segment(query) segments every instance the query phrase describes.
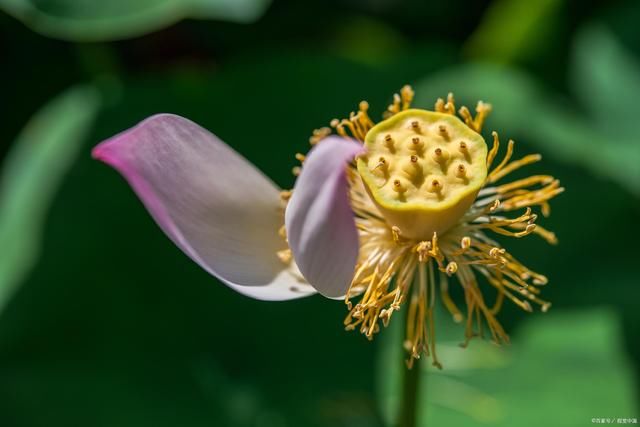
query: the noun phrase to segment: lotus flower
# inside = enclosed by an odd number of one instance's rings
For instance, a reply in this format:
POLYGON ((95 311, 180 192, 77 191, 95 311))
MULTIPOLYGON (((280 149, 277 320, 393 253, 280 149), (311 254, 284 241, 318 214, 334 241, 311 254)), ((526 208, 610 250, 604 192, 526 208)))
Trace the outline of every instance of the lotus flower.
POLYGON ((539 298, 540 288, 548 279, 522 265, 486 232, 519 238, 534 233, 555 244, 555 235, 535 224, 537 217, 530 207, 539 207, 545 216, 549 213, 548 200, 563 191, 557 180, 547 175, 537 175, 500 185, 493 185, 517 168, 541 160, 538 154, 511 161, 514 144, 510 140, 503 160, 492 169, 500 144, 497 133, 493 132, 493 147, 489 150, 480 132, 491 105, 479 102, 474 116, 463 106, 457 117, 453 96, 436 101, 434 111, 410 108, 414 92, 406 85, 386 110, 385 119, 375 124, 368 115, 368 104, 363 101, 349 119, 333 120, 330 127, 315 130, 311 139, 312 148, 307 156, 297 155, 302 164, 293 191, 283 191, 253 165, 211 133, 187 119, 171 114, 156 115, 94 147, 93 156, 118 170, 130 184, 164 233, 195 262, 234 290, 260 300, 287 300, 319 293, 332 299, 344 299, 349 311, 345 321, 346 330, 357 329, 370 339, 390 320, 394 312, 407 305, 405 346, 409 365, 423 354, 430 355, 437 366, 433 309, 437 293, 457 323, 466 319, 465 335, 468 340, 487 326, 494 342, 508 342, 508 336, 495 317, 505 297, 529 312, 534 302, 545 311, 551 304, 539 298), (460 310, 448 292, 451 282, 462 288, 466 310, 460 310), (504 215, 519 208, 525 211, 511 219, 504 215), (495 295, 491 304, 484 295, 491 289, 495 295))

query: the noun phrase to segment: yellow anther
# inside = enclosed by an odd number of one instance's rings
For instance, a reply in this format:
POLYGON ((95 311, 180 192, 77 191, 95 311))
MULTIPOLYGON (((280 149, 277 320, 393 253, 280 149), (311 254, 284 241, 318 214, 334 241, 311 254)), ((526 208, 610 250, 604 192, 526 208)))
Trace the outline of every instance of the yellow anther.
POLYGON ((452 92, 449 92, 447 96, 447 102, 445 105, 445 111, 449 114, 454 115, 455 113, 455 101, 454 96, 452 92))
POLYGON ((331 129, 328 127, 321 127, 323 128, 315 129, 312 134, 312 135, 309 139, 310 144, 313 145, 317 144, 317 143, 331 134, 331 129))
POLYGON ((295 156, 295 157, 299 162, 303 163, 306 157, 305 155, 300 153, 296 153, 295 156))
POLYGON ((292 194, 292 191, 290 190, 282 190, 280 193, 280 197, 283 201, 287 201, 291 198, 292 194))
POLYGON ((492 109, 492 105, 482 102, 484 101, 478 101, 476 108, 476 115, 473 121, 473 127, 476 132, 481 132, 485 119, 492 109))
POLYGON ((496 258, 498 258, 505 253, 505 249, 496 247, 493 247, 489 252, 490 257, 498 259, 496 258))
POLYGON ((546 285, 548 282, 548 280, 546 276, 538 275, 533 279, 533 283, 537 285, 546 285))
POLYGON ((418 258, 419 262, 424 262, 428 259, 429 255, 430 250, 431 251, 432 247, 432 243, 429 241, 422 241, 416 246, 415 250, 418 255, 418 258))
POLYGON ((292 259, 292 253, 291 249, 286 249, 275 252, 278 258, 279 258, 282 263, 288 264, 292 259))
POLYGON ((401 232, 400 228, 396 226, 392 226, 394 227, 391 227, 392 237, 395 243, 399 243, 401 238, 400 239, 401 232))
POLYGON ((330 122, 330 126, 335 129, 339 136, 347 137, 348 136, 346 131, 341 121, 337 119, 334 119, 330 122))
POLYGON ((458 266, 456 262, 450 262, 446 267, 446 273, 450 276, 456 273, 458 269, 458 266))
POLYGON ((405 110, 409 108, 414 97, 414 92, 411 86, 410 85, 407 85, 403 86, 400 92, 401 97, 402 101, 402 110, 405 110))

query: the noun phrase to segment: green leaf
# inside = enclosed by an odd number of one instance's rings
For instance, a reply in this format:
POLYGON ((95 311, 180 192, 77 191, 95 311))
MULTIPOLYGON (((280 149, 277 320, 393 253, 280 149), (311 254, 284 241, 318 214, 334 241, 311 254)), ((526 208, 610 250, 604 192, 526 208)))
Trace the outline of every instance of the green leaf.
POLYGON ((65 174, 76 157, 82 144, 91 128, 100 106, 100 98, 96 89, 89 86, 78 86, 67 91, 47 105, 33 117, 20 134, 5 160, 0 177, 0 246, 4 251, 0 260, 0 312, 19 283, 35 262, 39 254, 41 234, 47 210, 65 174))
MULTIPOLYGON (((527 323, 516 333, 510 346, 497 347, 485 341, 473 340, 466 350, 456 345, 457 341, 449 341, 456 326, 446 317, 441 316, 439 329, 444 335, 439 343, 439 357, 444 366, 442 372, 427 366, 427 362, 420 365, 423 386, 418 407, 422 408, 419 425, 428 426, 537 426, 544 425, 581 426, 589 424, 594 417, 614 417, 627 418, 637 416, 632 370, 623 348, 618 317, 614 312, 602 309, 582 312, 555 313, 528 319, 527 323)), ((379 393, 386 421, 391 425, 399 398, 401 370, 401 322, 395 322, 393 330, 385 336, 378 371, 381 378, 379 393)))
POLYGON ((633 116, 636 109, 633 104, 640 96, 640 68, 633 57, 622 48, 607 32, 600 29, 586 28, 577 37, 573 70, 576 96, 585 106, 573 105, 571 101, 547 88, 530 75, 511 67, 485 64, 470 64, 449 69, 427 78, 416 85, 416 105, 431 107, 434 99, 451 91, 464 97, 460 101, 472 106, 480 99, 491 103, 494 108, 487 125, 499 131, 503 138, 515 136, 522 138, 528 143, 537 145, 539 150, 560 161, 579 164, 616 181, 622 186, 636 194, 640 194, 640 143, 640 129, 635 124, 633 116))
POLYGON ((335 29, 330 48, 344 57, 370 65, 385 65, 390 63, 398 57, 400 53, 407 52, 407 42, 401 33, 383 21, 363 16, 354 16, 343 19, 342 25, 335 29))
POLYGON ((470 38, 465 48, 470 57, 488 59, 504 63, 534 54, 538 48, 545 46, 545 36, 552 30, 552 19, 562 3, 562 0, 540 0, 533 2, 526 0, 498 0, 491 3, 480 25, 470 38))
POLYGON ((138 36, 166 27, 186 18, 215 19, 227 20, 235 22, 250 22, 261 16, 270 2, 269 0, 115 0, 98 2, 94 0, 0 0, 0 8, 22 21, 36 32, 52 37, 74 41, 100 41, 122 39, 138 36))
POLYGON ((586 28, 579 33, 575 43, 570 81, 573 85, 574 92, 588 110, 590 116, 600 129, 613 135, 627 134, 631 139, 635 136, 633 143, 637 144, 638 129, 637 124, 637 104, 640 97, 640 62, 617 41, 608 29, 594 25, 586 28))

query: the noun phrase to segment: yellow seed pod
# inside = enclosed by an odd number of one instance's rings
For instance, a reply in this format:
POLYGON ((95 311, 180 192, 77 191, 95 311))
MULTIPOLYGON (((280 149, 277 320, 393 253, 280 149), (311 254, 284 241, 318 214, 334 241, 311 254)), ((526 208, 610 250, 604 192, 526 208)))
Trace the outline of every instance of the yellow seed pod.
POLYGON ((360 175, 371 198, 389 223, 399 228, 402 236, 414 239, 430 239, 435 231, 440 235, 457 222, 474 201, 487 176, 486 156, 488 149, 483 138, 453 115, 417 109, 409 109, 396 114, 373 127, 367 134, 365 140, 367 155, 358 159, 357 166, 360 175), (384 174, 380 173, 378 164, 381 157, 386 159, 384 174))

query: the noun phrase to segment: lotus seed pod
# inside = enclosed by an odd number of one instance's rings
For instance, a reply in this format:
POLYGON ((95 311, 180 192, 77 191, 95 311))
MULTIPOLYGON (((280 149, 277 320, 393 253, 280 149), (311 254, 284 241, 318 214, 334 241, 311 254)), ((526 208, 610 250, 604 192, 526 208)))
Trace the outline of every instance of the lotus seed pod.
POLYGON ((389 223, 399 229, 402 236, 413 239, 430 239, 434 232, 442 234, 459 220, 474 201, 487 176, 486 158, 488 149, 483 138, 453 115, 422 110, 410 109, 394 115, 370 129, 365 138, 368 157, 377 161, 358 160, 358 171, 372 200, 389 223), (386 159, 384 177, 375 167, 382 156, 386 159), (392 148, 388 141, 393 141, 392 148))

